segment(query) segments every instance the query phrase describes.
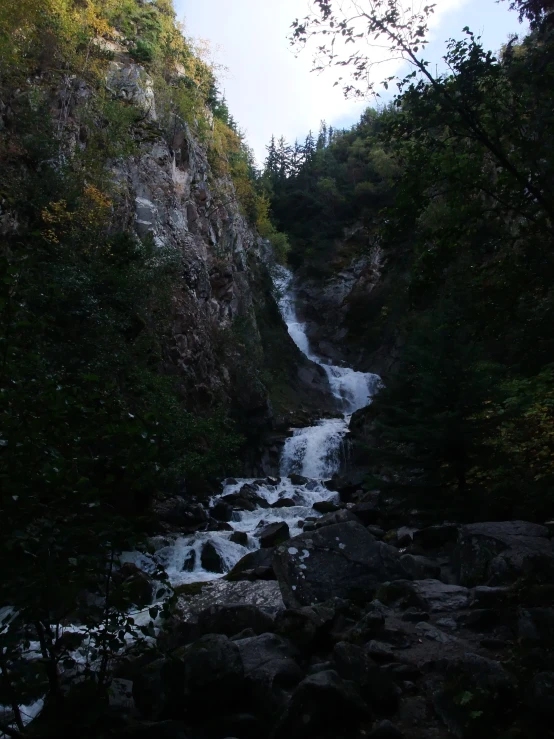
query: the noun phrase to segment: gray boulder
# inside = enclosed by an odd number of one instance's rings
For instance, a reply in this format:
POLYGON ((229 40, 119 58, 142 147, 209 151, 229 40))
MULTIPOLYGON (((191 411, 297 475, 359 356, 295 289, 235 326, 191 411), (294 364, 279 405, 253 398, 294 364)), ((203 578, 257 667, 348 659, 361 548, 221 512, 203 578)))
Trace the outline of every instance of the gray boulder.
POLYGON ((332 602, 294 609, 287 609, 280 613, 276 621, 276 628, 279 634, 288 638, 302 651, 312 652, 326 645, 327 639, 335 618, 336 610, 332 602))
POLYGON ((209 541, 203 545, 201 556, 201 563, 203 568, 209 572, 220 573, 225 573, 225 564, 221 555, 213 542, 209 541))
POLYGON ((222 501, 231 505, 235 508, 242 510, 253 511, 258 507, 265 508, 269 508, 269 504, 266 499, 259 495, 257 491, 258 487, 254 484, 247 483, 242 486, 238 492, 228 494, 222 497, 222 501))
POLYGON ((231 535, 229 539, 233 542, 238 544, 242 546, 247 546, 248 542, 248 536, 246 532, 240 531, 234 531, 231 535))
POLYGON ((334 513, 339 510, 339 506, 334 503, 330 501, 318 501, 313 504, 313 509, 319 513, 324 514, 334 513))
POLYGON ((377 540, 360 524, 353 521, 324 527, 313 532, 301 534, 275 549, 273 564, 286 606, 294 608, 314 604, 334 597, 370 600, 379 584, 388 580, 408 576, 400 562, 398 550, 377 540))
POLYGON ((522 643, 528 646, 554 647, 554 608, 546 607, 533 607, 535 608, 521 609, 519 612, 518 622, 517 626, 518 640, 522 643))
POLYGON ((210 513, 212 517, 218 521, 224 522, 228 522, 232 520, 233 511, 233 507, 229 503, 220 500, 210 509, 210 513))
POLYGON ((287 692, 294 688, 305 676, 296 661, 297 651, 289 641, 278 635, 266 633, 258 636, 235 641, 244 666, 245 682, 245 688, 248 695, 248 700, 252 702, 260 713, 266 717, 273 717, 282 710, 286 702, 287 692))
POLYGON ((545 722, 551 725, 554 715, 554 672, 540 672, 532 677, 527 690, 526 699, 526 704, 531 712, 534 719, 538 722, 545 722))
POLYGON ((429 550, 438 549, 446 546, 455 544, 458 539, 459 526, 456 524, 446 524, 435 525, 418 530, 413 533, 413 543, 421 547, 425 550, 429 550))
POLYGON ((250 552, 238 561, 226 577, 229 580, 275 580, 276 578, 273 568, 273 548, 264 548, 250 552))
POLYGON ((454 568, 459 581, 462 585, 489 585, 493 586, 510 584, 521 576, 530 575, 550 578, 554 577, 554 548, 547 527, 523 521, 507 521, 471 524, 461 527, 458 543, 453 553, 454 568))
POLYGON ((409 554, 404 554, 401 558, 401 562, 406 571, 415 579, 424 579, 428 578, 439 579, 441 571, 440 566, 433 560, 422 556, 409 554))
POLYGON ((362 720, 368 718, 368 710, 354 683, 343 679, 333 670, 327 670, 308 676, 295 689, 285 712, 274 735, 276 739, 334 739, 345 734, 362 720))
POLYGON ((283 521, 274 523, 265 526, 259 535, 260 545, 263 548, 273 547, 283 542, 288 540, 290 536, 289 527, 287 523, 283 521))
POLYGON ((314 523, 314 529, 318 529, 326 526, 351 522, 355 523, 359 523, 359 519, 350 511, 345 509, 340 509, 338 510, 327 514, 318 519, 314 523))
POLYGON ((406 580, 399 580, 386 583, 379 589, 378 596, 380 600, 388 604, 393 603, 399 603, 402 608, 414 608, 433 613, 437 612, 454 611, 468 607, 470 599, 470 591, 462 586, 448 584, 432 579, 410 581, 406 580))
POLYGON ((353 681, 358 687, 361 697, 377 713, 384 714, 391 713, 396 710, 401 692, 394 683, 392 676, 374 663, 367 649, 357 645, 345 642, 340 642, 335 645, 333 656, 337 671, 343 679, 353 681))
POLYGON ((172 688, 170 697, 179 699, 179 703, 170 707, 170 717, 178 718, 185 705, 189 713, 200 716, 207 711, 213 710, 214 703, 220 712, 236 712, 244 693, 244 669, 240 651, 236 644, 223 635, 212 634, 203 637, 197 641, 176 651, 171 662, 176 664, 166 674, 167 681, 176 676, 183 679, 183 693, 178 697, 172 688))
POLYGON ((238 603, 236 604, 213 605, 201 612, 198 617, 198 626, 201 632, 205 634, 212 633, 225 635, 231 637, 249 628, 256 634, 263 634, 273 629, 274 621, 267 613, 252 605, 238 603))
POLYGON ((184 530, 189 530, 193 531, 197 529, 208 522, 209 517, 207 512, 201 505, 188 503, 183 497, 175 496, 161 500, 155 500, 152 504, 152 508, 159 520, 168 524, 182 528, 184 530))

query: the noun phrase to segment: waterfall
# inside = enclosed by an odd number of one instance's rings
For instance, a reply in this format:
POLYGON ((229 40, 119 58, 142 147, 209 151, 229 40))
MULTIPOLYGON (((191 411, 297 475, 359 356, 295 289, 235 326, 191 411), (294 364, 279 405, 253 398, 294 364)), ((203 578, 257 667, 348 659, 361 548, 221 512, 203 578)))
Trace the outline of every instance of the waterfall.
POLYGON ((237 494, 245 485, 259 497, 265 500, 265 506, 256 505, 255 510, 234 510, 232 519, 229 524, 233 531, 206 531, 176 537, 173 541, 165 539, 153 555, 135 552, 125 554, 126 561, 132 561, 146 571, 155 571, 157 565, 163 565, 172 585, 217 579, 232 568, 245 554, 260 547, 258 533, 270 523, 286 522, 291 536, 302 533, 304 521, 319 515, 313 508, 314 503, 324 501, 336 501, 337 494, 329 490, 324 483, 339 469, 347 453, 345 441, 352 413, 368 404, 381 379, 375 374, 360 372, 326 362, 311 350, 305 324, 298 320, 295 308, 292 272, 280 266, 275 277, 279 306, 291 337, 302 352, 312 361, 320 365, 327 374, 331 391, 337 401, 337 417, 320 420, 311 426, 295 429, 285 443, 282 453, 280 469, 281 478, 229 480, 222 493, 211 498, 212 504, 229 495, 237 494), (204 569, 201 553, 208 542, 219 563, 217 572, 204 569), (236 531, 248 535, 240 544, 231 539, 236 531), (290 476, 293 472, 309 479, 291 481, 290 476), (274 505, 287 498, 286 508, 274 505))
POLYGON ((326 479, 339 469, 341 461, 341 451, 351 415, 357 410, 369 404, 371 396, 379 387, 380 379, 378 375, 356 371, 350 368, 337 366, 324 361, 311 350, 305 324, 299 321, 295 307, 295 296, 292 288, 293 274, 285 267, 277 267, 274 281, 279 294, 279 306, 291 337, 299 348, 308 358, 321 366, 327 374, 331 391, 337 401, 337 405, 343 412, 341 417, 322 420, 313 426, 295 430, 284 446, 281 462, 281 474, 286 475, 295 472, 311 478, 326 479))

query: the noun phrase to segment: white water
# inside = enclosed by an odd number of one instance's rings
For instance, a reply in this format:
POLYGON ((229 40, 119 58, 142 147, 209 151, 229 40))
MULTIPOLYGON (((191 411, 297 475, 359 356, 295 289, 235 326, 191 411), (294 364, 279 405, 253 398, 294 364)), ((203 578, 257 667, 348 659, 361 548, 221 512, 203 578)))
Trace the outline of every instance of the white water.
POLYGON ((293 499, 294 506, 278 508, 258 508, 253 512, 235 511, 230 525, 233 531, 201 532, 177 538, 171 541, 159 540, 157 551, 152 555, 129 553, 124 558, 135 562, 141 569, 154 571, 157 564, 161 564, 165 569, 173 586, 193 582, 213 580, 221 577, 222 573, 210 572, 203 568, 201 561, 202 550, 207 541, 211 542, 219 555, 225 571, 229 571, 245 554, 259 547, 258 533, 265 525, 286 520, 291 536, 299 534, 306 518, 319 516, 312 507, 316 501, 333 500, 337 497, 324 484, 340 467, 345 455, 345 439, 351 414, 369 403, 372 394, 380 385, 380 378, 376 375, 326 363, 311 350, 305 324, 299 321, 296 313, 291 272, 280 266, 275 282, 279 295, 279 305, 290 334, 301 351, 326 371, 331 391, 337 402, 337 417, 324 419, 312 426, 294 430, 286 441, 282 453, 279 483, 272 484, 265 480, 241 479, 225 485, 222 494, 211 499, 213 504, 219 498, 239 491, 242 486, 247 483, 256 487, 256 493, 271 505, 283 498, 293 499), (245 532, 248 536, 246 547, 229 540, 234 532, 245 532), (310 479, 304 485, 293 484, 289 477, 294 472, 310 479), (193 559, 192 569, 184 569, 184 563, 193 559))
POLYGON ((300 350, 310 359, 322 367, 326 372, 331 391, 337 402, 337 407, 343 414, 340 418, 323 419, 314 426, 296 430, 285 444, 281 462, 281 474, 287 475, 294 471, 310 478, 326 479, 339 469, 343 448, 344 437, 347 433, 350 416, 357 410, 369 404, 371 396, 379 387, 380 379, 378 375, 359 372, 347 367, 341 367, 325 362, 312 351, 310 347, 305 324, 299 321, 295 307, 295 296, 292 288, 293 274, 287 269, 280 266, 275 283, 280 294, 279 305, 290 335, 300 350))
MULTIPOLYGON (((231 493, 237 493, 245 483, 256 488, 256 494, 267 501, 270 506, 285 497, 294 501, 294 506, 278 508, 257 508, 254 512, 235 511, 230 525, 234 531, 200 532, 184 536, 171 537, 157 537, 151 541, 155 553, 127 552, 121 556, 121 562, 132 562, 147 573, 153 574, 162 565, 172 586, 188 583, 219 579, 224 573, 210 572, 201 566, 202 548, 210 541, 221 558, 222 568, 226 573, 249 552, 259 548, 258 532, 269 523, 287 521, 291 537, 301 533, 303 523, 308 517, 316 518, 319 514, 313 510, 313 504, 319 501, 334 501, 337 496, 326 487, 323 481, 327 480, 339 469, 344 456, 344 442, 351 414, 369 403, 371 396, 379 387, 380 379, 377 375, 359 372, 325 362, 313 352, 309 344, 305 324, 299 321, 295 309, 291 272, 279 267, 275 284, 280 293, 279 305, 290 335, 302 352, 326 371, 331 391, 337 402, 337 417, 324 419, 312 426, 294 430, 284 445, 281 461, 281 478, 274 484, 267 480, 244 479, 229 481, 220 495, 213 498, 211 502, 231 493), (245 547, 230 540, 233 532, 245 532, 248 537, 245 547), (294 472, 310 479, 303 484, 293 484, 288 476, 294 472), (185 562, 193 558, 192 569, 184 569, 185 562)), ((87 643, 71 654, 78 664, 90 664, 89 647, 87 643)), ((131 612, 137 626, 150 624, 149 607, 131 612)), ((42 707, 42 699, 32 705, 22 707, 24 722, 32 720, 42 707)), ((165 583, 154 581, 155 602, 163 601, 169 593, 165 583)), ((40 658, 39 643, 31 643, 25 655, 29 658, 40 658)), ((87 631, 83 626, 67 626, 67 631, 87 631)), ((0 717, 7 708, 0 705, 0 717)))

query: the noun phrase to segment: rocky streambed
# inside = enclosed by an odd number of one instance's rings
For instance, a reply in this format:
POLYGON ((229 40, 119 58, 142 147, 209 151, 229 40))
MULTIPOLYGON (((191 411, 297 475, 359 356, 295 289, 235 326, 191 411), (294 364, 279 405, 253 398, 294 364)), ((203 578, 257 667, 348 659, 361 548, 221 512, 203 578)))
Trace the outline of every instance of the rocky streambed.
MULTIPOLYGON (((550 736, 554 713, 554 548, 550 527, 522 521, 488 522, 466 525, 438 520, 431 524, 375 489, 330 480, 347 458, 346 436, 350 414, 367 403, 380 382, 378 377, 327 364, 311 352, 305 329, 296 316, 290 273, 281 273, 281 309, 292 337, 307 356, 325 369, 337 407, 337 416, 293 433, 283 448, 280 477, 226 481, 221 492, 202 503, 176 499, 158 502, 157 513, 165 532, 153 541, 155 551, 148 555, 128 554, 137 577, 162 566, 174 592, 170 617, 158 625, 157 639, 150 649, 121 666, 114 684, 114 707, 128 719, 125 736, 213 739, 354 739, 358 737, 417 739, 550 736)), ((151 597, 168 597, 154 580, 151 597)))
POLYGON ((364 484, 341 484, 335 473, 345 466, 348 457, 347 434, 350 414, 369 402, 379 383, 379 377, 326 363, 311 353, 303 325, 296 317, 289 273, 282 273, 281 308, 291 335, 311 360, 320 363, 328 377, 338 415, 292 433, 282 450, 280 476, 225 481, 220 491, 200 501, 175 497, 155 502, 159 530, 148 552, 125 552, 115 578, 136 603, 135 622, 146 626, 149 639, 119 660, 110 689, 109 737, 152 739, 419 739, 551 736, 554 717, 554 548, 551 527, 520 521, 462 524, 438 520, 433 523, 364 484), (164 619, 151 607, 166 603, 164 619))
POLYGON ((337 492, 333 511, 316 517, 301 534, 250 551, 221 579, 181 587, 170 618, 162 625, 155 647, 121 667, 115 684, 132 698, 125 709, 138 736, 272 738, 402 737, 411 738, 548 735, 554 713, 554 611, 553 602, 554 548, 548 527, 522 521, 490 522, 466 525, 444 523, 418 528, 414 525, 390 528, 397 515, 393 502, 376 492, 362 489, 337 492))

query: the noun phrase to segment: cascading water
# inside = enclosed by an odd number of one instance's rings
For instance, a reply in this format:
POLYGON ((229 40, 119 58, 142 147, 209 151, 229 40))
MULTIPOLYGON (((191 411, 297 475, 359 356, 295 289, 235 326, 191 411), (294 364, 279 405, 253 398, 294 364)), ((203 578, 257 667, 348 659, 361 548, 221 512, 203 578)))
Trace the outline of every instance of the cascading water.
MULTIPOLYGON (((279 267, 275 282, 280 294, 279 305, 290 334, 301 351, 325 370, 332 394, 337 400, 338 417, 320 420, 316 425, 294 430, 284 445, 281 461, 281 478, 229 480, 222 492, 210 502, 236 494, 245 486, 254 491, 260 504, 253 510, 234 510, 229 526, 231 530, 199 532, 175 537, 156 537, 150 541, 155 551, 152 555, 137 551, 122 553, 120 562, 133 562, 142 570, 155 576, 159 566, 163 567, 172 586, 218 579, 249 552, 260 548, 258 533, 270 523, 287 522, 291 537, 301 533, 304 521, 319 515, 313 508, 314 503, 335 500, 336 495, 323 484, 339 469, 351 413, 367 404, 380 383, 379 376, 327 363, 311 351, 305 325, 299 321, 295 309, 291 272, 279 267), (211 566, 206 557, 206 545, 210 547, 211 566), (292 473, 301 474, 304 479, 289 479, 292 473), (278 505, 286 499, 286 508, 278 505), (236 532, 244 535, 239 539, 236 532)), ((150 624, 149 607, 130 612, 137 626, 150 624)), ((75 663, 90 665, 86 643, 84 648, 71 653, 75 663)), ((156 601, 162 601, 171 593, 164 582, 156 582, 156 601)), ((41 710, 42 699, 25 709, 29 721, 41 710)), ((27 651, 29 659, 40 657, 40 648, 37 641, 27 651)), ((67 626, 65 630, 81 633, 85 626, 67 626)))
POLYGON ((291 537, 301 533, 303 520, 318 515, 311 506, 318 501, 333 500, 337 497, 324 484, 340 467, 344 451, 344 442, 351 414, 368 403, 372 394, 379 386, 380 378, 376 375, 326 363, 311 350, 305 324, 299 321, 296 313, 292 285, 293 276, 289 270, 279 267, 275 280, 275 286, 279 293, 279 305, 290 334, 301 351, 325 370, 331 390, 337 401, 337 417, 324 419, 312 426, 295 429, 284 445, 281 461, 281 478, 275 481, 244 479, 230 481, 212 502, 238 493, 244 485, 248 485, 265 504, 252 511, 235 510, 229 524, 232 530, 203 532, 179 537, 172 541, 160 540, 160 546, 154 555, 127 553, 125 559, 136 563, 141 569, 154 571, 156 566, 161 564, 165 569, 172 585, 216 579, 229 570, 247 553, 260 547, 257 535, 268 524, 285 521, 288 525, 291 537), (208 543, 218 562, 213 572, 206 567, 203 554, 208 543), (310 479, 302 483, 297 479, 294 484, 289 477, 293 472, 310 479), (237 544, 235 532, 245 533, 248 537, 237 544), (287 507, 273 506, 284 498, 289 499, 287 507))
POLYGON ((280 294, 279 305, 290 334, 298 347, 308 358, 321 366, 326 372, 331 390, 337 401, 337 406, 343 413, 341 418, 324 419, 314 426, 295 430, 284 446, 281 463, 281 474, 285 475, 296 472, 311 478, 328 479, 340 467, 341 453, 351 414, 368 404, 371 396, 380 384, 379 375, 358 372, 350 368, 341 367, 325 362, 311 351, 305 325, 298 320, 295 308, 295 297, 292 287, 293 274, 284 267, 277 268, 276 287, 280 294))

